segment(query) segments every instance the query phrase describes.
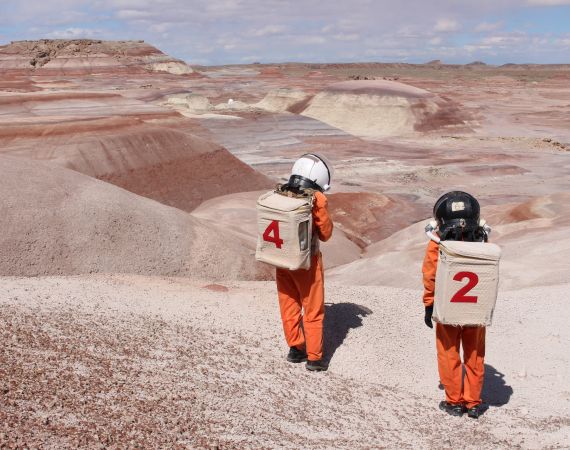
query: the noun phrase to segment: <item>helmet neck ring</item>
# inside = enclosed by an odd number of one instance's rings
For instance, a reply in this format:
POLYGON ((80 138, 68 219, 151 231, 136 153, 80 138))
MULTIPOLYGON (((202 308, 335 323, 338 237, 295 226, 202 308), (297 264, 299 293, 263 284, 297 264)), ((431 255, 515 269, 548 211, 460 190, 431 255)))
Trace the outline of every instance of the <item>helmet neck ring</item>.
POLYGON ((298 192, 302 190, 309 189, 317 190, 323 193, 323 189, 314 181, 299 175, 291 175, 288 182, 283 187, 283 188, 298 192))

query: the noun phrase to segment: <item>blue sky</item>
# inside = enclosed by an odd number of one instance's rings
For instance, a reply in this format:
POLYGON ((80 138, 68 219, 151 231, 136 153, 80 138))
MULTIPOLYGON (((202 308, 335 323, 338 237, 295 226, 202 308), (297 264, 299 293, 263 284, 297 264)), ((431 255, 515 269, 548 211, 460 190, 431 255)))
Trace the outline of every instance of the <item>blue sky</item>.
POLYGON ((451 0, 402 0, 398 2, 381 0, 351 0, 330 2, 313 0, 211 0, 205 1, 183 0, 1 0, 0 5, 0 45, 14 40, 50 38, 142 39, 168 53, 192 64, 215 64, 299 61, 316 62, 388 61, 421 62, 437 59, 450 63, 466 63, 479 60, 492 64, 517 63, 570 63, 570 0, 481 0, 477 1, 451 0))

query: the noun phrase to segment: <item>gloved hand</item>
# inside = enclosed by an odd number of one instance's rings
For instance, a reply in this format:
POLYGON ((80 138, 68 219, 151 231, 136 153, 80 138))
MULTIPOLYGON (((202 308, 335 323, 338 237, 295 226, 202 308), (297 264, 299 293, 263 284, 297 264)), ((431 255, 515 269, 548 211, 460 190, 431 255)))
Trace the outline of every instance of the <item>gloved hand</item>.
POLYGON ((433 309, 433 305, 431 305, 426 307, 425 308, 425 312, 424 321, 427 327, 428 326, 429 328, 433 328, 432 319, 433 309))

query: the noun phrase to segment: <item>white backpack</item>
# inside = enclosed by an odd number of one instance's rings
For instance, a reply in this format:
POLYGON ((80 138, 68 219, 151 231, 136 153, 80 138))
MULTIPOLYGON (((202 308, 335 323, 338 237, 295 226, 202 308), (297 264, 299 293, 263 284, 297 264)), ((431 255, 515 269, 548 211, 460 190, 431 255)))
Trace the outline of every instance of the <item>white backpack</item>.
POLYGON ((499 277, 499 262, 502 250, 495 244, 476 242, 450 241, 442 241, 439 245, 439 255, 436 275, 433 319, 437 322, 444 324, 460 326, 491 326, 497 296, 499 277))
POLYGON ((291 197, 276 191, 272 191, 260 196, 257 203, 258 239, 256 253, 256 260, 270 264, 277 267, 292 270, 311 268, 311 261, 313 232, 313 221, 312 216, 313 196, 291 197))

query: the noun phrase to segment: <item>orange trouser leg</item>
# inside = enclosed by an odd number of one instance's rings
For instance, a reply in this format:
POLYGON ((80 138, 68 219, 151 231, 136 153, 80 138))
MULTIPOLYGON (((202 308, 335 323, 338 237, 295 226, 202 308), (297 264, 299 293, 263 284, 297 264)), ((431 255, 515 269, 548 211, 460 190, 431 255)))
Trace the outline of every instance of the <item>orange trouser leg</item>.
POLYGON ((301 300, 296 283, 290 271, 282 269, 277 269, 276 274, 276 280, 278 292, 279 305, 285 338, 289 347, 296 347, 300 349, 305 347, 305 340, 301 324, 302 317, 301 310, 302 305, 301 300))
POLYGON ((323 355, 323 326, 325 309, 324 304, 324 278, 321 255, 319 254, 313 258, 311 269, 309 270, 310 276, 303 278, 300 284, 300 290, 304 312, 303 321, 308 359, 313 361, 321 359, 323 355))
POLYGON ((485 335, 486 331, 485 327, 464 327, 462 334, 462 341, 464 357, 465 373, 463 396, 464 401, 467 408, 473 407, 481 403, 481 392, 484 380, 485 335))
POLYGON ((459 351, 460 350, 461 328, 436 323, 436 343, 440 381, 444 385, 446 396, 446 401, 453 404, 459 404, 463 403, 462 392, 462 368, 459 351))
POLYGON ((303 319, 304 340, 309 360, 317 360, 322 358, 324 309, 324 279, 321 255, 314 255, 310 270, 303 270, 289 271, 278 269, 276 278, 279 295, 280 306, 285 334, 289 346, 299 346, 298 342, 303 343, 300 329, 301 311, 301 305, 304 311, 303 319))

